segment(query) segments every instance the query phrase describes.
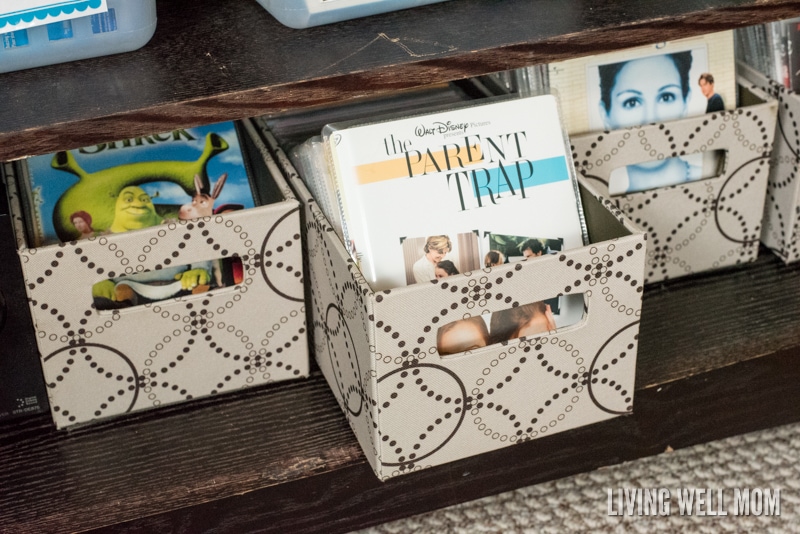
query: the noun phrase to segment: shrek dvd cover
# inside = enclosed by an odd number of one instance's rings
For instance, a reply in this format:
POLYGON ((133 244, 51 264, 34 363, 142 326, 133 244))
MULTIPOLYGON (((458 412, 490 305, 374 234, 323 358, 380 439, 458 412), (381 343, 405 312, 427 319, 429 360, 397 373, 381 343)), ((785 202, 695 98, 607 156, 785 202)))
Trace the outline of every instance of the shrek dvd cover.
POLYGON ((224 122, 100 144, 73 150, 28 158, 23 166, 23 178, 20 187, 28 216, 26 223, 29 242, 32 248, 150 227, 172 221, 192 219, 256 206, 247 157, 242 148, 239 128, 235 122, 224 122))

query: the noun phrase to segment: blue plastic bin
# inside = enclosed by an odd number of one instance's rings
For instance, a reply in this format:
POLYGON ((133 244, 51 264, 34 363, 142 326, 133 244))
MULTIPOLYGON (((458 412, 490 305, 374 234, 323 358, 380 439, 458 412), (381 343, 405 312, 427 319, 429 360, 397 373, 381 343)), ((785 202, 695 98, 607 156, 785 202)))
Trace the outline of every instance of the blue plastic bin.
POLYGON ((156 0, 107 0, 108 12, 0 34, 0 73, 130 51, 140 48, 150 40, 156 28, 156 0))
POLYGON ((292 28, 305 28, 382 13, 445 1, 445 0, 283 0, 256 0, 281 23, 292 28))

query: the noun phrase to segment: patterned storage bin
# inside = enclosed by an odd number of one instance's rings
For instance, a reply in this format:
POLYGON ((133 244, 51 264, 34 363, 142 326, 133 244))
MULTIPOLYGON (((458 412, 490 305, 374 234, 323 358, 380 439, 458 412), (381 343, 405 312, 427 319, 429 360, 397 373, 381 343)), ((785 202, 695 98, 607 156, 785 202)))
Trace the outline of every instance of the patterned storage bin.
POLYGON ((777 126, 774 131, 775 137, 763 216, 763 223, 761 241, 785 262, 790 263, 800 259, 800 182, 798 182, 798 166, 800 162, 800 134, 797 127, 797 121, 800 116, 800 96, 786 89, 786 87, 771 80, 745 64, 739 63, 737 67, 741 76, 749 82, 751 86, 767 93, 778 101, 777 126))
POLYGON ((581 188, 592 245, 530 260, 458 275, 439 281, 375 293, 366 283, 339 239, 268 130, 262 126, 263 134, 304 206, 304 226, 313 319, 313 353, 375 472, 382 480, 631 412, 632 408, 646 236, 606 201, 600 200, 589 186, 581 188), (437 325, 555 296, 583 293, 586 313, 578 323, 544 335, 499 343, 459 355, 441 357, 436 348, 437 325))
POLYGON ((760 104, 663 123, 571 137, 576 170, 606 198, 648 233, 647 266, 644 282, 649 283, 755 260, 758 253, 762 216, 769 172, 769 162, 778 102, 759 91, 760 104), (627 165, 680 156, 709 153, 717 150, 725 155, 722 170, 716 177, 655 189, 613 196, 609 192, 611 172, 627 165))
POLYGON ((25 245, 22 210, 15 179, 16 166, 8 162, 3 168, 17 232, 18 252, 22 265, 54 422, 59 428, 262 384, 307 376, 309 369, 302 262, 299 203, 260 140, 253 140, 259 154, 252 169, 259 180, 272 180, 282 199, 260 207, 170 223, 134 231, 30 249, 25 245), (239 255, 243 268, 241 283, 207 292, 111 311, 94 309, 92 285, 118 273, 159 270, 164 265, 204 261, 239 255))

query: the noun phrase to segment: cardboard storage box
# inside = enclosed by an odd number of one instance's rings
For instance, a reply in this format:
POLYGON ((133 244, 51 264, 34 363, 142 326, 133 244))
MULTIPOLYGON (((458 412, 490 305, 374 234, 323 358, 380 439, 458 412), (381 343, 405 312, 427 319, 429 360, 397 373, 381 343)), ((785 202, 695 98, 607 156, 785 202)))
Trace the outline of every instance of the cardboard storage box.
POLYGON ((304 206, 306 243, 314 355, 374 470, 381 480, 625 414, 632 410, 646 236, 617 211, 583 188, 583 198, 592 244, 581 248, 454 276, 442 281, 377 292, 368 286, 338 237, 271 134, 264 127, 263 134, 304 206), (583 293, 586 312, 580 322, 550 334, 491 345, 465 354, 441 357, 436 350, 437 325, 563 294, 583 293))
POLYGON ((764 207, 761 241, 786 263, 797 261, 800 257, 800 186, 797 177, 800 160, 800 137, 797 126, 797 121, 800 116, 800 96, 743 63, 738 63, 737 68, 739 73, 755 87, 769 94, 779 102, 775 135, 766 199, 764 207))
POLYGON ((576 170, 605 197, 648 233, 646 284, 755 260, 758 253, 763 209, 769 171, 769 160, 776 118, 777 102, 762 91, 753 89, 756 104, 729 111, 714 113, 663 123, 571 137, 576 170), (609 177, 614 170, 624 166, 690 154, 710 152, 721 150, 725 156, 721 171, 716 177, 612 197, 609 193, 609 177))
POLYGON ((307 376, 309 363, 305 318, 299 204, 263 145, 252 161, 255 177, 273 188, 279 200, 268 205, 186 221, 177 221, 140 230, 30 249, 26 245, 13 164, 4 164, 12 214, 15 218, 19 256, 23 270, 53 418, 59 428, 127 413, 286 379, 307 376), (243 260, 243 282, 232 287, 111 311, 97 311, 93 306, 92 285, 118 274, 157 270, 162 265, 179 265, 237 255, 243 260))

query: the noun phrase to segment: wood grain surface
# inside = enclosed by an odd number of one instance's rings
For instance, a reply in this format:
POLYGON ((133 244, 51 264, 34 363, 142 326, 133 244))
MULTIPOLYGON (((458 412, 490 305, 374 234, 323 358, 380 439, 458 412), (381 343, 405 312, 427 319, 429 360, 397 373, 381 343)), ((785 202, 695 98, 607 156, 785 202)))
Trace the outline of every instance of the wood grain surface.
POLYGON ((54 431, 46 415, 0 425, 0 532, 39 533, 89 530, 121 523, 118 532, 202 532, 200 525, 217 526, 220 532, 287 532, 345 530, 663 451, 667 445, 675 448, 800 419, 798 312, 800 308, 800 265, 785 266, 765 251, 756 263, 648 287, 644 295, 634 414, 381 483, 372 473, 322 376, 316 371, 311 378, 148 412, 65 432, 54 431))
MULTIPOLYGON (((800 420, 800 328, 800 266, 786 266, 764 251, 756 263, 647 287, 644 298, 634 414, 380 483, 372 473, 322 376, 316 371, 311 378, 139 414, 65 432, 55 432, 46 414, 0 424, 0 532, 29 533, 97 531, 126 532, 341 532, 502 491, 717 438, 800 420)), ((0 75, 0 161, 182 127, 307 107, 513 68, 800 15, 800 0, 617 0, 611 3, 562 0, 458 0, 305 30, 292 30, 279 24, 253 0, 158 2, 159 25, 153 40, 139 51, 0 75)))
POLYGON ((0 161, 218 121, 256 116, 271 112, 344 100, 529 65, 753 24, 800 14, 800 0, 616 0, 612 2, 583 2, 579 0, 458 0, 302 30, 282 26, 254 0, 229 1, 197 0, 190 2, 158 2, 158 26, 154 38, 139 51, 3 74, 0 78, 0 161))
MULTIPOLYGON (((797 364, 800 351, 793 349, 725 367, 666 385, 636 391, 635 414, 514 446, 382 483, 377 481, 365 463, 354 463, 339 470, 282 485, 97 531, 120 534, 224 532, 245 533, 342 533, 533 484, 729 436, 794 422, 800 419, 800 368, 797 364)), ((606 507, 605 495, 598 495, 597 507, 606 507)))

